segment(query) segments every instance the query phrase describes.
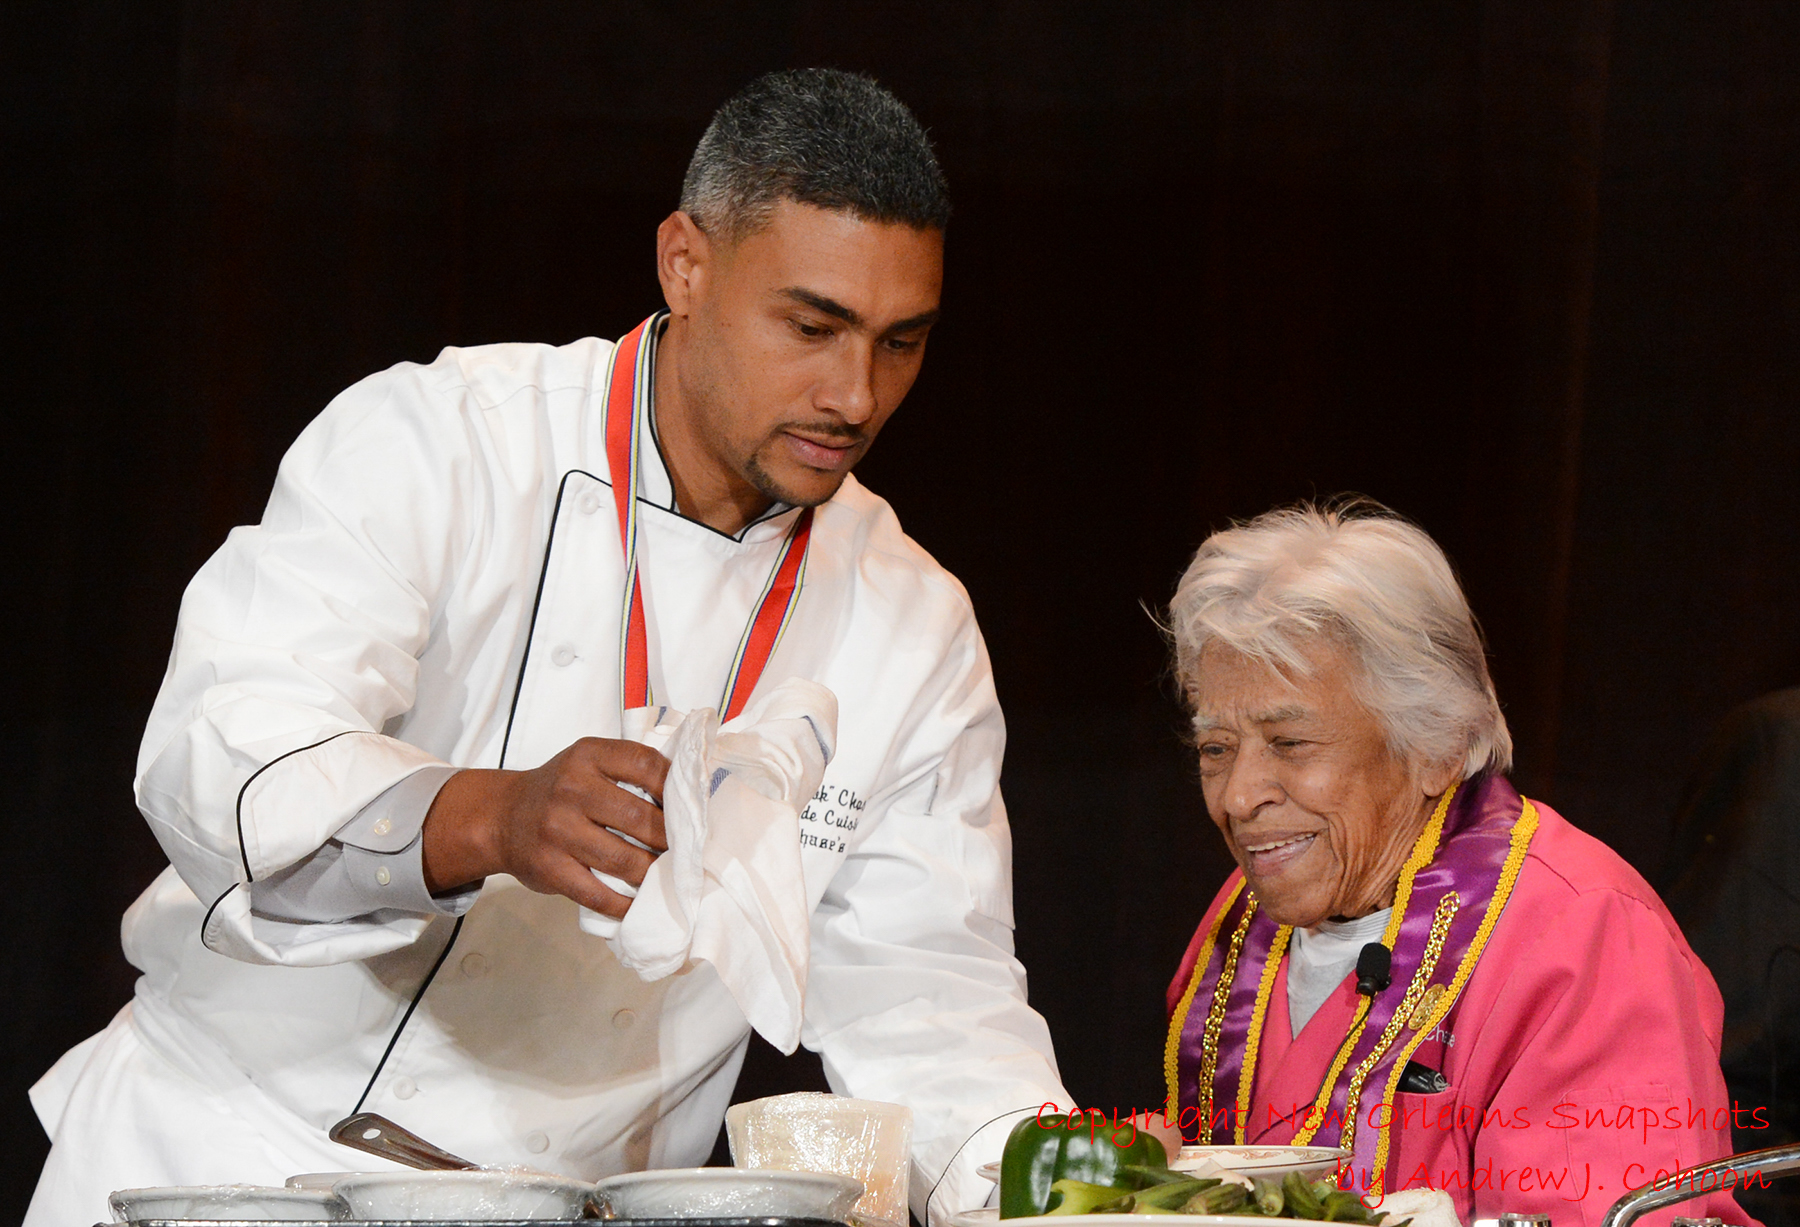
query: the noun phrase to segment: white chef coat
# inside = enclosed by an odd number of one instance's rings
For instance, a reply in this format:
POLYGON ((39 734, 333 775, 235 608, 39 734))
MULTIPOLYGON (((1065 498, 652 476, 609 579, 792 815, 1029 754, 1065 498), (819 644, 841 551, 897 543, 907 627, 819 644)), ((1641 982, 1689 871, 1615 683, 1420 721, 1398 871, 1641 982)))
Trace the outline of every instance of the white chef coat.
MULTIPOLYGON (((325 1128, 361 1103, 480 1163, 530 1165, 584 1176, 701 1163, 712 1146, 749 1038, 745 1019, 706 964, 645 984, 577 928, 576 905, 495 876, 462 919, 387 909, 341 922, 304 923, 255 914, 247 885, 305 860, 389 787, 428 766, 536 767, 582 736, 618 736, 623 562, 604 446, 608 341, 447 349, 430 365, 402 364, 351 387, 302 433, 284 460, 262 524, 235 530, 186 590, 170 665, 140 752, 137 800, 172 863, 124 917, 124 950, 144 974, 119 1021, 60 1061, 32 1096, 55 1144, 28 1224, 103 1219, 106 1190, 136 1184, 275 1179, 299 1171, 380 1165, 324 1139, 325 1128), (181 1131, 218 1144, 169 1145, 181 1131)), ((803 1042, 820 1053, 835 1090, 911 1106, 915 1115, 913 1209, 935 1217, 987 1199, 975 1166, 997 1157, 1012 1110, 1070 1102, 1013 951, 1009 833, 997 787, 1004 733, 984 646, 963 588, 902 532, 890 508, 852 479, 816 513, 801 598, 761 685, 800 675, 829 687, 840 701, 838 750, 801 821, 805 880, 814 908, 803 1042)), ((779 509, 733 538, 678 515, 656 448, 643 448, 640 554, 656 701, 687 709, 712 706, 796 510, 779 509)))

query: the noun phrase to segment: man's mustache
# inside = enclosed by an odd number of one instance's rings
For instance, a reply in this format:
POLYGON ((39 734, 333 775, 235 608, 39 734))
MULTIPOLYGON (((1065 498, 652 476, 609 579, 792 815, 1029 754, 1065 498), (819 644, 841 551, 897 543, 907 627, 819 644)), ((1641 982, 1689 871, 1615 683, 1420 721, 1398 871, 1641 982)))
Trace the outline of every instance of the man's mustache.
POLYGON ((848 447, 863 443, 869 437, 866 430, 841 423, 817 423, 789 422, 782 425, 779 429, 784 432, 791 432, 816 441, 826 442, 833 446, 848 447))

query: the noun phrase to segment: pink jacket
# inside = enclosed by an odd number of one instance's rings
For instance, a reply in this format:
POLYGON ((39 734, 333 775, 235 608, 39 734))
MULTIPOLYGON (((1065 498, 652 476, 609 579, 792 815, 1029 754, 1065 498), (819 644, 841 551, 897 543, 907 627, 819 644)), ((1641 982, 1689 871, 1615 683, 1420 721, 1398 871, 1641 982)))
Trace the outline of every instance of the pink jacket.
MULTIPOLYGON (((1730 1152, 1730 1106, 1718 1062, 1723 1007, 1716 985, 1650 887, 1616 853, 1540 804, 1540 823, 1510 900, 1445 1030, 1425 1040, 1413 1059, 1445 1074, 1450 1088, 1434 1095, 1400 1093, 1391 1107, 1364 1100, 1358 1128, 1370 1128, 1372 1113, 1395 1112, 1386 1188, 1426 1185, 1448 1189, 1464 1222, 1512 1211, 1549 1213, 1557 1227, 1596 1227, 1608 1207, 1630 1188, 1730 1152)), ((1290 1117, 1311 1103, 1356 1006, 1355 977, 1349 975, 1295 1038, 1288 1014, 1285 959, 1269 1007, 1253 1093, 1248 1140, 1285 1145, 1295 1133, 1290 1117)), ((1752 1223, 1728 1193, 1713 1193, 1638 1221, 1660 1227, 1676 1216, 1713 1215, 1733 1224, 1752 1223)), ((1223 892, 1212 902, 1170 990, 1171 1011, 1184 989, 1223 892)), ((1738 1105, 1740 1128, 1767 1127, 1759 1106, 1738 1105)))

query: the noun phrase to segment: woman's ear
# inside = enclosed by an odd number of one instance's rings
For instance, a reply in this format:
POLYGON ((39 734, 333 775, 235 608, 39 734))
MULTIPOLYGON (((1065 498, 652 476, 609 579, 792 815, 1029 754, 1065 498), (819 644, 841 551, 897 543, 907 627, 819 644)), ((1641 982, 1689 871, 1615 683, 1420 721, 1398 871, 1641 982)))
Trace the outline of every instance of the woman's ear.
POLYGON ((1416 777, 1417 784, 1424 796, 1431 798, 1438 798, 1454 784, 1461 780, 1461 763, 1451 761, 1428 765, 1419 771, 1416 777))

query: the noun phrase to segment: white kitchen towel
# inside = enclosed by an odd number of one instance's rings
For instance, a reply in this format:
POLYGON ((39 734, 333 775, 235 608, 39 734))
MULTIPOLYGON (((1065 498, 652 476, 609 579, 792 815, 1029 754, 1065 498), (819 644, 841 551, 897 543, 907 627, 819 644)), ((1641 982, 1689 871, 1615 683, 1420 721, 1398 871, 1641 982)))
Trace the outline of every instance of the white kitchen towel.
MULTIPOLYGON (((755 1030, 785 1053, 798 1046, 810 951, 810 918, 800 852, 799 812, 818 789, 835 744, 837 703, 830 689, 793 677, 754 699, 740 715, 722 728, 712 708, 681 715, 663 708, 627 711, 626 735, 656 747, 671 760, 662 798, 668 851, 656 859, 621 923, 583 908, 580 927, 608 941, 619 962, 647 981, 660 979, 695 961, 710 963, 755 1030)), ((597 874, 616 890, 623 884, 597 874)))

